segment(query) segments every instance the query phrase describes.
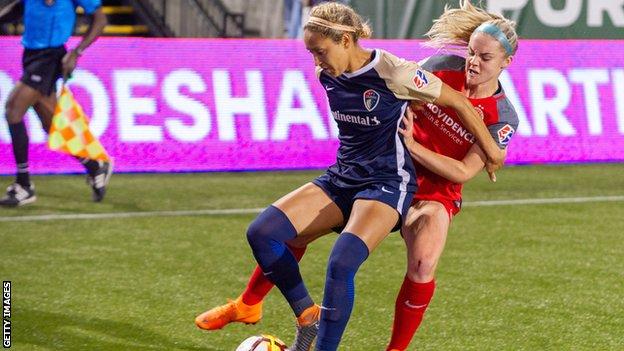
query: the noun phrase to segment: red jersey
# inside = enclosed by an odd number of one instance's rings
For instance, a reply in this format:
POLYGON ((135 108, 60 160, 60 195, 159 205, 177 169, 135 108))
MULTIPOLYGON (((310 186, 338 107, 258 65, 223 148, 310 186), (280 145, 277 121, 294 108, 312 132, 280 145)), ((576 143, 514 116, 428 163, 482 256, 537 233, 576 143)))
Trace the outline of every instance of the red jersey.
MULTIPOLYGON (((453 109, 440 107, 429 102, 423 110, 417 112, 414 122, 414 134, 415 140, 427 148, 437 153, 459 160, 463 159, 477 139, 464 127, 456 113, 453 109)), ((483 119, 491 134, 501 149, 505 148, 518 126, 518 118, 515 110, 508 99, 499 83, 499 89, 493 96, 477 99, 469 99, 483 119)), ((418 190, 413 199, 418 200, 432 200, 440 202, 446 207, 450 215, 456 214, 461 208, 461 198, 462 184, 452 182, 430 171, 416 162, 418 190)), ((465 58, 453 55, 437 55, 429 58, 422 64, 423 68, 431 72, 457 91, 465 91, 465 58)))

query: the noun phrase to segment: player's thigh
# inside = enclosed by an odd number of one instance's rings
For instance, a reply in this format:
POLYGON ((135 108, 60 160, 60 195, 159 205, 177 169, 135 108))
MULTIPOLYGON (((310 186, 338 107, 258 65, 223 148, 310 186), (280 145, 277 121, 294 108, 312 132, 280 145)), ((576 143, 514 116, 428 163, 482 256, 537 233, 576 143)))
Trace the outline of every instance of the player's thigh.
POLYGON ((6 100, 5 110, 7 121, 11 124, 19 123, 23 118, 28 108, 34 105, 42 96, 40 92, 20 81, 18 81, 6 100))
POLYGON ((298 239, 292 242, 296 246, 300 246, 301 241, 308 242, 313 240, 332 231, 332 228, 343 226, 344 221, 342 213, 340 209, 321 188, 312 183, 308 183, 275 201, 273 205, 283 211, 292 223, 298 234, 298 239))
POLYGON ((441 203, 434 201, 419 201, 410 207, 403 226, 401 232, 407 246, 408 264, 413 263, 424 262, 428 265, 432 266, 431 269, 435 268, 444 248, 450 224, 450 218, 446 209, 441 203))
POLYGON ((55 93, 53 93, 48 96, 42 96, 33 106, 40 120, 45 131, 49 132, 57 101, 55 93))
POLYGON ((399 219, 399 215, 396 209, 385 203, 379 201, 367 199, 357 199, 354 203, 350 217, 343 231, 351 233, 359 237, 367 246, 371 253, 387 236, 395 226, 399 219))

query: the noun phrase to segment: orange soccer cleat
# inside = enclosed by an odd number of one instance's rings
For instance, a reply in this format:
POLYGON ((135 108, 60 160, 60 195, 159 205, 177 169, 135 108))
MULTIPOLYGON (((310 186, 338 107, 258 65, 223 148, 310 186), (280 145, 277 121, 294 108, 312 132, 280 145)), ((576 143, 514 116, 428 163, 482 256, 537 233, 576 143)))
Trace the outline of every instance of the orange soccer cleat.
POLYGON ((222 328, 226 325, 233 322, 239 322, 247 324, 256 324, 262 317, 262 301, 254 305, 248 305, 243 302, 241 296, 235 300, 228 299, 228 303, 211 309, 203 313, 196 317, 195 323, 200 329, 209 330, 217 330, 222 328))

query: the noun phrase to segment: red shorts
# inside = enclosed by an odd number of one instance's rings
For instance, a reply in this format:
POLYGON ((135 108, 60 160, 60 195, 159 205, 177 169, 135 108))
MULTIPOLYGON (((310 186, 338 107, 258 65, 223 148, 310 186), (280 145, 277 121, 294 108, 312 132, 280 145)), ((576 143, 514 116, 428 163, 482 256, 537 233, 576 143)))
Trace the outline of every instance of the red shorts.
POLYGON ((451 219, 460 212, 462 203, 462 198, 454 199, 442 196, 432 196, 422 195, 416 194, 412 200, 412 204, 418 201, 435 201, 440 203, 444 206, 446 210, 449 215, 449 219, 451 219))

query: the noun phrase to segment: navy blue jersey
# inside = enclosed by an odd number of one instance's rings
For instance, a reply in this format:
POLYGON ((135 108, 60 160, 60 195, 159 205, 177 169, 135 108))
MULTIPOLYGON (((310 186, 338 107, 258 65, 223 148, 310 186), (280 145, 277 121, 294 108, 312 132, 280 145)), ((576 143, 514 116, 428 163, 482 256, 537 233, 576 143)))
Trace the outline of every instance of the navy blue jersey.
POLYGON ((382 50, 376 49, 372 61, 357 71, 334 77, 317 68, 317 75, 327 94, 332 115, 338 126, 340 144, 337 156, 337 162, 329 168, 328 172, 340 187, 355 187, 382 181, 396 181, 402 191, 415 189, 415 175, 414 166, 398 132, 399 125, 408 100, 420 100, 431 103, 438 98, 441 90, 441 81, 432 74, 422 69, 417 63, 404 60, 382 50))

